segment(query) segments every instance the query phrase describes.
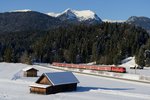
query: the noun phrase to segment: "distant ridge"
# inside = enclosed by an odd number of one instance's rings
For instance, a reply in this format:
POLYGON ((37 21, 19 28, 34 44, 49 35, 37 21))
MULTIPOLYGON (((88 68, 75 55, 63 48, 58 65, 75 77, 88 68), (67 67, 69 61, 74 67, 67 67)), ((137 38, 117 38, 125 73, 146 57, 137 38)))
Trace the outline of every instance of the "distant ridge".
POLYGON ((63 25, 61 21, 57 18, 52 17, 42 13, 34 11, 24 10, 16 10, 16 11, 1 13, 0 14, 0 33, 13 32, 25 31, 40 30, 47 30, 60 25, 63 25))
POLYGON ((28 9, 23 9, 25 10, 15 10, 7 12, 1 13, 0 14, 0 33, 18 32, 23 31, 41 30, 43 31, 48 30, 52 28, 55 28, 60 26, 64 26, 71 23, 72 24, 78 24, 82 23, 87 25, 96 24, 102 23, 102 20, 93 12, 89 10, 78 11, 74 10, 68 9, 61 13, 60 14, 50 13, 47 14, 38 12, 37 11, 33 11, 28 9))
POLYGON ((150 35, 150 18, 146 17, 142 16, 144 17, 131 16, 128 20, 111 20, 107 19, 101 20, 101 19, 97 14, 90 10, 83 10, 79 11, 77 10, 67 9, 64 11, 60 13, 42 13, 28 9, 23 9, 25 10, 15 10, 8 12, 0 13, 0 33, 16 32, 23 31, 42 30, 49 30, 49 29, 57 27, 66 25, 71 23, 72 24, 80 24, 82 23, 88 25, 99 24, 103 22, 118 23, 126 22, 126 23, 141 27, 147 31, 150 35))
POLYGON ((150 34, 150 18, 142 16, 140 17, 135 16, 131 16, 126 22, 130 24, 132 24, 136 26, 142 27, 144 29, 150 34))

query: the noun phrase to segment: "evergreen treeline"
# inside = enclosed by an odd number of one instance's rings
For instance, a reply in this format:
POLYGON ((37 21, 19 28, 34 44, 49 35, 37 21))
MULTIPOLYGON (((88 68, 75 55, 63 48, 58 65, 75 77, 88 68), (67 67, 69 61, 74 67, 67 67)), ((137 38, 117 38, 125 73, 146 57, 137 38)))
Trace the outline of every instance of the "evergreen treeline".
POLYGON ((60 62, 77 63, 85 63, 89 62, 96 61, 97 64, 119 64, 121 60, 129 56, 133 56, 135 55, 137 60, 136 60, 138 64, 142 65, 145 61, 149 63, 148 61, 150 60, 150 55, 146 54, 150 48, 150 41, 149 36, 146 32, 146 31, 138 27, 138 28, 127 24, 125 23, 102 23, 104 24, 88 26, 84 25, 72 25, 65 27, 61 27, 47 31, 21 32, 16 33, 2 34, 0 37, 0 61, 13 62, 18 62, 29 63, 29 64, 34 61, 39 62, 43 62, 50 63, 54 61, 60 62), (139 61, 144 61, 143 63, 139 61))
POLYGON ((137 64, 143 67, 144 66, 150 67, 150 38, 149 38, 146 44, 141 46, 141 48, 140 48, 138 53, 137 53, 135 57, 137 58, 135 59, 137 64))

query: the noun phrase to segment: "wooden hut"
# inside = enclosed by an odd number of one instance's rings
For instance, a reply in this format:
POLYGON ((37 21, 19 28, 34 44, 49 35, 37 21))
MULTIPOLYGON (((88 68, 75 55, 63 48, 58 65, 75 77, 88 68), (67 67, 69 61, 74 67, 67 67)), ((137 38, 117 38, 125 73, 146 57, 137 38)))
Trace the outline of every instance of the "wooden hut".
POLYGON ((48 94, 58 93, 59 92, 72 91, 76 90, 77 86, 77 83, 79 83, 78 79, 74 76, 72 72, 55 72, 51 73, 43 73, 36 82, 35 84, 30 85, 30 92, 33 93, 48 94))
POLYGON ((32 67, 26 67, 28 68, 24 68, 23 71, 24 73, 24 77, 37 77, 37 74, 38 70, 32 67))

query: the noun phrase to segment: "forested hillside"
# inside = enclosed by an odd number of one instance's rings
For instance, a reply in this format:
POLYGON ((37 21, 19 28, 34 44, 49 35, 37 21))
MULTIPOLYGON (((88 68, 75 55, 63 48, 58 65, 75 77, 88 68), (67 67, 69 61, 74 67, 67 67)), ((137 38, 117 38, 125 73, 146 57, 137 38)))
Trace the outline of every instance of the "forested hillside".
POLYGON ((139 52, 141 48, 150 49, 149 42, 147 42, 149 38, 149 36, 146 32, 146 31, 138 27, 135 27, 131 25, 129 25, 125 23, 102 23, 104 24, 87 26, 85 25, 70 25, 49 30, 50 31, 38 31, 22 32, 3 34, 0 35, 0 61, 13 62, 17 62, 30 63, 34 61, 39 62, 43 62, 50 63, 54 61, 60 62, 77 63, 86 63, 94 61, 98 64, 119 64, 121 60, 129 56, 135 56, 136 54, 137 59, 140 59, 139 52))
POLYGON ((12 32, 29 31, 38 30, 42 30, 46 31, 53 28, 58 26, 60 25, 64 25, 59 19, 55 18, 39 12, 33 11, 29 11, 25 12, 10 12, 0 13, 0 34, 5 33, 12 32))

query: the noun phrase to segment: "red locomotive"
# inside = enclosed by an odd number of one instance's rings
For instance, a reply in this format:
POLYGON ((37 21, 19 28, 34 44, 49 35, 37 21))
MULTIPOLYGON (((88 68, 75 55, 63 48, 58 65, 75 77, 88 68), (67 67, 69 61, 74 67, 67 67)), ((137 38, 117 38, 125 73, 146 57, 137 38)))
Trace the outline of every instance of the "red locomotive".
POLYGON ((53 66, 66 67, 71 68, 84 69, 94 70, 101 71, 117 72, 120 73, 126 73, 126 68, 122 67, 112 66, 108 66, 104 65, 106 66, 91 65, 76 64, 73 64, 61 63, 53 62, 52 64, 53 66))

